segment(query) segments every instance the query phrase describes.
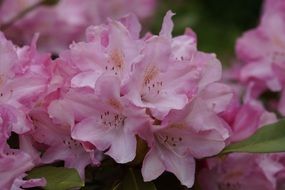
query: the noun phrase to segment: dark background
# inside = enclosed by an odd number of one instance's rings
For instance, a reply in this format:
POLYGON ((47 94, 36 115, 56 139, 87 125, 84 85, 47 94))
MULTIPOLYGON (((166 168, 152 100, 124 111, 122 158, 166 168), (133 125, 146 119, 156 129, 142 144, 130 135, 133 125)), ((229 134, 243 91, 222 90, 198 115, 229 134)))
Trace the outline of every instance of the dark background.
POLYGON ((236 39, 245 31, 256 26, 258 23, 262 5, 262 0, 160 0, 154 18, 149 22, 151 23, 150 30, 154 33, 158 33, 160 29, 163 17, 167 10, 171 10, 177 14, 173 18, 175 23, 174 34, 175 35, 183 34, 185 28, 190 27, 197 33, 198 39, 198 48, 203 51, 216 53, 218 57, 223 63, 224 65, 228 65, 234 56, 234 47, 236 39))

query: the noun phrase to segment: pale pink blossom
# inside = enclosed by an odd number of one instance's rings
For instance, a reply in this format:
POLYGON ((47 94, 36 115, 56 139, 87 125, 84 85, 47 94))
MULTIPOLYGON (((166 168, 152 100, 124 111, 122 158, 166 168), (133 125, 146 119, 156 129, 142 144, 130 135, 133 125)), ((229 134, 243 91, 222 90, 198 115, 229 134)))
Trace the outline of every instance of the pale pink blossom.
POLYGON ((275 92, 280 92, 281 96, 279 104, 277 108, 281 114, 285 114, 284 96, 285 80, 284 76, 285 68, 284 56, 285 52, 285 36, 284 38, 285 30, 285 5, 284 1, 280 0, 273 1, 267 0, 265 4, 262 17, 259 26, 251 30, 244 33, 242 37, 238 39, 236 47, 237 56, 244 64, 240 72, 240 80, 247 85, 247 89, 248 94, 247 96, 255 98, 267 90, 275 92))
POLYGON ((231 189, 240 190, 251 190, 255 189, 266 190, 275 190, 277 186, 277 180, 276 175, 280 172, 284 170, 284 168, 281 163, 271 158, 271 155, 236 154, 232 154, 224 158, 216 158, 207 160, 208 166, 202 169, 198 176, 199 184, 202 190, 227 190, 231 189))
POLYGON ((98 151, 86 151, 79 141, 77 141, 71 138, 71 130, 70 126, 66 125, 65 126, 54 123, 49 117, 48 113, 43 110, 38 109, 34 109, 30 114, 32 120, 35 128, 30 134, 35 141, 45 146, 44 152, 41 158, 41 163, 54 163, 52 162, 63 160, 65 167, 71 168, 75 168, 83 179, 85 175, 85 168, 88 164, 99 165, 100 163, 100 157, 98 151))
POLYGON ((136 155, 137 134, 149 144, 149 151, 144 159, 142 171, 145 181, 153 180, 166 170, 175 174, 184 185, 191 187, 194 181, 195 167, 195 158, 201 158, 216 155, 223 149, 230 134, 230 127, 219 115, 226 110, 233 97, 233 93, 230 87, 219 82, 221 78, 221 64, 214 55, 201 52, 197 50, 196 37, 192 29, 187 29, 184 35, 172 38, 171 32, 174 24, 171 19, 173 13, 169 11, 165 16, 160 34, 156 35, 150 34, 142 38, 139 37, 140 26, 136 18, 132 14, 118 21, 109 20, 106 25, 92 26, 87 29, 87 42, 74 43, 69 50, 62 52, 56 61, 58 74, 65 80, 64 85, 56 91, 50 103, 47 107, 49 115, 53 122, 63 126, 71 126, 72 138, 82 143, 83 146, 90 148, 97 148, 113 158, 118 163, 124 163, 132 161, 136 155))
POLYGON ((275 181, 277 182, 277 186, 276 188, 277 190, 281 190, 284 189, 285 185, 285 154, 283 153, 274 153, 276 154, 271 154, 270 156, 271 160, 277 161, 279 163, 283 166, 282 170, 277 173, 274 177, 275 177, 275 181))
POLYGON ((120 82, 117 77, 109 76, 102 76, 97 80, 95 89, 97 90, 93 106, 94 112, 78 123, 72 130, 72 137, 75 139, 93 144, 98 149, 103 151, 109 149, 105 153, 113 158, 118 163, 124 163, 134 160, 136 153, 136 139, 135 135, 137 130, 142 127, 148 127, 150 119, 146 114, 144 109, 140 109, 130 104, 124 97, 120 97, 120 82))
MULTIPOLYGON (((238 136, 244 125, 237 122, 248 113, 256 113, 256 122, 261 125, 268 120, 261 118, 264 110, 259 107, 246 107, 242 109, 240 105, 232 105, 234 94, 232 88, 220 82, 222 75, 221 64, 214 54, 205 53, 197 50, 197 41, 195 33, 190 29, 186 29, 185 34, 173 38, 171 33, 174 26, 171 18, 174 14, 170 10, 164 18, 161 30, 159 35, 148 34, 141 38, 140 33, 141 27, 134 13, 115 21, 110 18, 106 24, 89 27, 86 32, 87 41, 73 43, 68 50, 61 52, 58 59, 51 61, 49 54, 39 54, 36 49, 36 37, 31 46, 17 47, 0 35, 0 51, 5 59, 0 60, 0 66, 3 71, 0 89, 3 94, 0 99, 0 134, 3 139, 0 143, 0 150, 4 149, 11 130, 20 135, 20 151, 28 155, 32 159, 24 162, 30 164, 13 178, 15 186, 29 187, 30 183, 22 183, 21 178, 25 172, 40 164, 51 164, 57 161, 64 161, 65 167, 77 169, 83 179, 86 165, 99 165, 105 153, 119 163, 127 163, 133 161, 136 156, 138 138, 144 139, 148 146, 148 152, 145 156, 142 166, 142 174, 145 181, 150 181, 155 179, 165 171, 172 172, 186 187, 190 187, 194 184, 195 168, 195 160, 216 155, 222 150, 229 141, 233 132, 238 136), (241 112, 233 123, 233 113, 241 112)), ((256 129, 255 122, 250 129, 256 129)), ((248 124, 248 118, 243 123, 248 124)))
MULTIPOLYGON (((72 87, 84 87, 88 86, 94 88, 97 78, 106 73, 119 77, 123 86, 131 75, 133 65, 141 59, 140 51, 142 47, 141 42, 138 42, 133 33, 124 25, 120 21, 109 20, 107 25, 90 26, 87 30, 87 42, 73 43, 68 51, 64 51, 60 56, 60 60, 68 67, 72 68, 74 71, 70 77, 72 87)), ((137 20, 130 20, 129 26, 135 23, 139 24, 137 20)), ((129 15, 124 21, 134 17, 133 15, 129 15)))
POLYGON ((20 150, 12 149, 11 149, 7 147, 6 148, 3 152, 0 152, 0 166, 1 164, 0 172, 0 188, 4 190, 9 190, 11 189, 16 190, 21 189, 27 187, 43 186, 47 183, 46 182, 44 178, 38 179, 24 180, 22 179, 26 176, 25 173, 26 172, 30 170, 37 165, 33 162, 33 158, 28 154, 20 150))
POLYGON ((150 149, 143 162, 142 173, 145 181, 150 181, 155 179, 165 171, 173 172, 183 185, 190 187, 193 185, 195 172, 195 158, 201 158, 211 156, 217 154, 225 147, 225 143, 229 135, 229 126, 218 114, 224 112, 234 96, 230 87, 221 83, 217 83, 221 78, 221 65, 214 55, 199 52, 196 47, 196 35, 188 28, 184 35, 176 37, 172 39, 171 33, 173 26, 171 19, 172 13, 168 12, 164 19, 161 31, 159 36, 151 35, 145 39, 146 46, 142 51, 145 56, 142 60, 134 66, 134 73, 129 84, 131 84, 126 95, 136 106, 149 108, 151 114, 156 120, 151 128, 139 131, 139 135, 148 142, 150 149))
MULTIPOLYGON (((35 32, 39 32, 41 36, 39 39, 39 47, 42 49, 54 52, 58 52, 68 47, 68 45, 74 41, 78 41, 84 39, 84 32, 87 27, 91 25, 96 25, 104 23, 109 18, 118 18, 130 12, 132 12, 142 19, 145 19, 151 16, 154 12, 156 1, 154 0, 110 0, 106 1, 96 0, 84 0, 83 2, 80 0, 60 0, 58 4, 54 6, 42 6, 32 11, 18 21, 12 26, 5 31, 7 36, 19 44, 24 44, 30 42, 35 32)), ((18 0, 4 0, 0 8, 0 24, 8 21, 20 12, 30 6, 31 6, 40 1, 41 0, 21 0, 19 3, 18 0)))
POLYGON ((214 54, 207 54, 196 50, 196 37, 190 29, 186 30, 185 34, 181 36, 172 39, 171 32, 172 32, 173 24, 171 17, 174 15, 170 10, 166 15, 159 35, 152 35, 145 39, 145 44, 142 50, 143 58, 133 66, 133 71, 129 81, 124 88, 124 92, 130 101, 136 106, 149 108, 152 114, 159 119, 163 118, 172 109, 181 109, 200 91, 209 84, 221 80, 221 64, 216 58, 214 54), (181 41, 181 47, 177 44, 181 41))
MULTIPOLYGON (((143 177, 147 181, 153 180, 156 178, 166 170, 175 174, 182 184, 188 187, 192 186, 194 182, 195 168, 195 163, 194 158, 201 158, 214 155, 220 152, 225 146, 225 142, 229 135, 229 128, 223 119, 219 117, 211 105, 206 105, 211 101, 210 96, 203 98, 203 90, 201 96, 196 98, 183 109, 181 110, 173 110, 165 117, 160 126, 155 125, 151 128, 152 134, 145 137, 150 147, 150 150, 147 154, 144 160, 142 170, 143 177)), ((217 107, 224 107, 218 103, 225 103, 221 101, 230 101, 232 98, 221 98, 220 101, 214 101, 217 107)), ((231 91, 229 91, 229 97, 231 97, 231 91)), ((212 93, 208 90, 209 95, 212 93)))
POLYGON ((2 105, 9 108, 11 113, 12 111, 15 116, 17 121, 13 125, 13 131, 19 134, 29 131, 32 127, 26 116, 30 109, 36 104, 38 100, 46 91, 50 76, 48 70, 48 66, 50 63, 50 59, 48 54, 39 54, 36 49, 36 45, 35 44, 37 39, 36 36, 31 46, 25 46, 21 48, 14 46, 10 41, 6 40, 4 36, 0 32, 0 56, 4 59, 1 59, 0 64, 0 105, 2 105))
MULTIPOLYGON (((0 107, 0 167, 1 165, 0 172, 0 188, 4 190, 17 189, 21 189, 27 187, 44 186, 46 182, 44 178, 38 179, 34 179, 26 180, 22 179, 26 176, 25 172, 29 171, 39 163, 38 153, 34 153, 34 155, 29 154, 31 151, 26 152, 25 150, 28 150, 25 145, 28 143, 22 142, 20 144, 20 149, 11 149, 7 143, 7 141, 10 137, 12 130, 14 126, 18 119, 14 113, 13 107, 6 105, 1 104, 0 107)), ((23 125, 23 123, 20 124, 23 125)))

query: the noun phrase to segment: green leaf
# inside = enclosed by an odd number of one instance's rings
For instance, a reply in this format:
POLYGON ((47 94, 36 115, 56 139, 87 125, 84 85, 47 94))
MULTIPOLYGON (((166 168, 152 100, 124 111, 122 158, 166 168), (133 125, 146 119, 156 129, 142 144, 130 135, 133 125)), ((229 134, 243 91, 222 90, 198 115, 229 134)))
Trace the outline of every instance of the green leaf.
POLYGON ((252 136, 240 142, 232 144, 226 147, 220 154, 225 154, 235 152, 240 152, 261 153, 283 152, 285 151, 285 119, 283 119, 273 124, 268 125, 261 128, 252 136))
POLYGON ((84 183, 81 179, 78 173, 75 169, 66 168, 62 167, 45 166, 37 168, 36 168, 29 172, 27 179, 35 178, 39 178, 44 177, 47 181, 47 185, 43 188, 46 190, 65 190, 78 187, 83 187, 84 183))
POLYGON ((154 183, 150 182, 144 182, 142 177, 139 171, 133 170, 135 169, 130 168, 125 176, 122 181, 113 188, 113 190, 156 190, 154 183))

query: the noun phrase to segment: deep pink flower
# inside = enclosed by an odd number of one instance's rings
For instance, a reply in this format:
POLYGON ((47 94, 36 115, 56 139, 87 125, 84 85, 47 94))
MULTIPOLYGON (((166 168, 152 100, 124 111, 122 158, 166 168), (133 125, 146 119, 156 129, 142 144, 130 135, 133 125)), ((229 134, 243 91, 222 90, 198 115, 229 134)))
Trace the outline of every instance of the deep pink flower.
POLYGON ((222 113, 222 116, 229 125, 231 128, 231 132, 230 139, 228 139, 232 142, 236 141, 240 141, 247 138, 255 133, 258 128, 263 127, 263 126, 269 124, 276 122, 277 119, 275 114, 267 111, 264 108, 259 102, 255 101, 246 102, 243 104, 238 103, 239 100, 236 97, 232 102, 227 108, 225 112, 222 113))

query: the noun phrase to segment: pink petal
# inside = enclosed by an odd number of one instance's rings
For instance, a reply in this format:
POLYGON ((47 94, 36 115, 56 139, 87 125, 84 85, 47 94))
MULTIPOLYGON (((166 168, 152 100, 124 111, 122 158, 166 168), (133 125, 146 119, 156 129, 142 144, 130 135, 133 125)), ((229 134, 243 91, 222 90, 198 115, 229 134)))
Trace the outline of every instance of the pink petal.
POLYGON ((188 110, 190 107, 191 111, 186 118, 185 121, 192 129, 198 133, 201 132, 206 131, 210 131, 214 132, 207 135, 213 135, 213 138, 217 138, 221 140, 220 138, 224 139, 224 140, 228 138, 229 137, 229 133, 227 124, 210 109, 208 109, 205 103, 202 99, 198 99, 193 102, 191 106, 188 106, 188 110), (203 117, 200 116, 203 115, 203 117))
POLYGON ((113 136, 112 142, 112 146, 110 148, 106 153, 108 155, 112 157, 118 163, 126 163, 131 161, 135 158, 136 154, 136 146, 137 142, 136 141, 136 136, 135 138, 134 134, 121 132, 117 131, 113 136))
POLYGON ((96 86, 95 84, 95 89, 97 89, 96 94, 96 95, 104 100, 115 99, 119 99, 120 95, 120 83, 121 83, 118 77, 111 76, 107 75, 102 75, 97 81, 96 86))
POLYGON ((163 24, 161 30, 159 34, 161 36, 163 36, 169 39, 171 39, 172 35, 171 34, 174 26, 173 22, 171 18, 171 17, 176 14, 172 13, 174 12, 168 11, 165 16, 163 20, 163 24))
POLYGON ((19 150, 6 150, 6 155, 2 156, 0 159, 0 166, 1 164, 0 173, 0 179, 1 177, 0 183, 0 187, 4 189, 10 189, 12 185, 14 180, 18 177, 23 174, 27 171, 31 169, 35 166, 33 162, 31 157, 27 154, 19 150))
POLYGON ((172 43, 172 52, 175 59, 180 60, 191 60, 192 57, 194 52, 197 51, 197 45, 196 41, 197 41, 195 33, 189 28, 187 28, 184 35, 178 36, 173 38, 172 43))
POLYGON ((159 155, 166 159, 164 159, 164 164, 167 171, 171 172, 179 179, 181 183, 189 188, 193 186, 194 182, 195 174, 195 162, 194 158, 189 155, 186 155, 183 157, 177 155, 172 152, 171 152, 168 150, 164 149, 160 151, 162 155, 159 155))
POLYGON ((151 148, 149 152, 146 155, 144 159, 141 171, 144 179, 144 181, 151 181, 155 179, 161 175, 165 170, 165 167, 159 156, 156 149, 155 151, 155 148, 151 148))
POLYGON ((48 149, 46 151, 43 155, 42 158, 42 163, 53 163, 53 162, 62 160, 65 161, 65 167, 78 169, 77 170, 83 180, 85 177, 85 167, 92 162, 89 154, 81 147, 79 142, 77 142, 78 144, 77 148, 65 146, 60 144, 56 144, 52 146, 48 149))
POLYGON ((0 32, 0 54, 1 58, 0 65, 0 79, 1 83, 2 83, 4 79, 2 78, 3 76, 13 74, 10 72, 12 67, 18 62, 17 57, 14 45, 9 41, 5 39, 4 35, 0 32))
POLYGON ((186 139, 189 150, 190 151, 192 156, 196 158, 200 158, 207 157, 217 154, 222 151, 225 147, 225 142, 221 139, 214 139, 210 137, 207 137, 207 134, 203 134, 197 135, 193 134, 195 135, 189 135, 189 139, 186 139))
POLYGON ((40 178, 34 179, 24 180, 20 178, 17 178, 13 183, 12 190, 16 190, 17 189, 22 190, 22 188, 26 188, 39 187, 43 187, 45 186, 47 182, 45 178, 40 178))
POLYGON ((91 71, 83 71, 85 72, 81 72, 73 77, 71 81, 71 87, 87 87, 94 88, 96 82, 99 77, 102 73, 101 72, 91 71))
POLYGON ((97 126, 101 124, 99 122, 98 124, 98 119, 94 117, 90 117, 83 120, 81 122, 74 126, 72 130, 72 138, 85 142, 89 142, 96 146, 99 150, 103 150, 107 149, 110 145, 111 141, 113 137, 109 132, 109 128, 99 127, 97 126))
POLYGON ((200 52, 193 58, 194 60, 193 61, 198 67, 202 67, 201 75, 202 75, 201 79, 199 82, 199 88, 202 89, 207 85, 214 82, 221 80, 222 74, 222 68, 221 64, 218 59, 217 59, 215 54, 210 54, 200 53, 200 52))
POLYGON ((213 109, 216 113, 220 113, 226 109, 234 95, 232 88, 231 88, 227 85, 220 83, 214 83, 208 86, 201 92, 200 97, 205 100, 208 107, 213 109))
POLYGON ((139 39, 140 35, 141 28, 141 24, 140 24, 138 19, 136 15, 131 13, 131 14, 128 15, 124 17, 120 18, 120 22, 128 29, 131 34, 134 40, 135 39, 139 39))

